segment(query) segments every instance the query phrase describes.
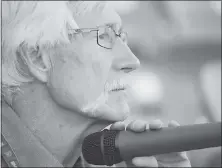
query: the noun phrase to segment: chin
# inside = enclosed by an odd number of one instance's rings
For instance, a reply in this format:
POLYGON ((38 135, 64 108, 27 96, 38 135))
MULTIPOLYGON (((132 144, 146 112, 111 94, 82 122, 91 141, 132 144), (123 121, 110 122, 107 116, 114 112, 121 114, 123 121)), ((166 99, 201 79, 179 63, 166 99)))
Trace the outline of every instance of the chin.
POLYGON ((85 115, 89 117, 94 118, 100 120, 110 121, 113 122, 122 121, 126 119, 129 115, 130 109, 125 97, 124 94, 119 92, 120 93, 110 93, 112 94, 105 93, 101 94, 96 100, 90 103, 89 103, 81 108, 81 110, 83 113, 85 115))
POLYGON ((116 123, 118 121, 123 121, 127 119, 130 113, 129 107, 130 106, 126 105, 124 107, 116 109, 115 112, 116 110, 119 116, 119 118, 118 116, 116 121, 115 119, 116 123))
POLYGON ((113 111, 111 115, 110 113, 110 118, 107 119, 114 119, 112 120, 116 122, 118 121, 122 121, 126 119, 129 115, 130 113, 130 109, 128 103, 124 100, 120 100, 122 101, 114 102, 116 103, 110 102, 108 100, 107 104, 113 111))

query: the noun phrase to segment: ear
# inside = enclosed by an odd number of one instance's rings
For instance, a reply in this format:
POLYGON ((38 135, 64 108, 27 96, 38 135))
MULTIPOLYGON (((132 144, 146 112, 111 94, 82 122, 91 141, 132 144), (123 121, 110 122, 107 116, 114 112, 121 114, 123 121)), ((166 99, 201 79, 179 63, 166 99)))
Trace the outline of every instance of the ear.
POLYGON ((51 66, 50 62, 50 58, 48 54, 42 50, 37 46, 38 47, 30 47, 23 45, 21 45, 17 51, 22 59, 24 60, 27 65, 30 72, 33 77, 42 82, 45 83, 48 81, 48 74, 51 66))

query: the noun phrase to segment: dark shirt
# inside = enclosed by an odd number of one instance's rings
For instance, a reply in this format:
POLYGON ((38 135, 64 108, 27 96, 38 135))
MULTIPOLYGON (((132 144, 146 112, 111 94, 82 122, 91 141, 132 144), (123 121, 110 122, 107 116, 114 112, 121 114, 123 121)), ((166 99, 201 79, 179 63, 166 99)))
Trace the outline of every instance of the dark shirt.
MULTIPOLYGON (((2 154, 1 159, 2 167, 7 165, 10 167, 65 167, 41 144, 40 142, 32 133, 23 123, 10 106, 4 102, 1 102, 2 108, 2 126, 1 139, 2 137, 1 148, 2 151, 1 156, 2 154)), ((74 165, 67 165, 65 166, 71 167, 74 165)))
POLYGON ((32 133, 23 123, 10 106, 4 102, 1 102, 2 108, 2 130, 1 134, 2 138, 1 147, 2 151, 1 156, 1 166, 4 167, 61 167, 96 167, 88 164, 80 156, 74 165, 70 163, 69 165, 62 165, 40 142, 32 133))

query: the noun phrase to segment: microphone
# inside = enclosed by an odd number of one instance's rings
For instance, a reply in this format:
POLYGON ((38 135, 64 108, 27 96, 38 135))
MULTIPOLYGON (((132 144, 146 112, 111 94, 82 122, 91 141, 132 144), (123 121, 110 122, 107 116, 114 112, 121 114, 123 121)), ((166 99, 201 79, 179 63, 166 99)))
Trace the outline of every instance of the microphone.
POLYGON ((111 166, 120 162, 125 161, 131 160, 135 157, 147 156, 151 156, 168 153, 185 151, 194 150, 213 147, 217 147, 221 146, 221 121, 216 123, 198 124, 193 125, 189 125, 174 127, 165 127, 159 130, 148 130, 141 133, 137 133, 129 131, 125 131, 105 130, 88 135, 84 140, 82 146, 82 153, 84 158, 89 164, 100 165, 104 165, 111 166))

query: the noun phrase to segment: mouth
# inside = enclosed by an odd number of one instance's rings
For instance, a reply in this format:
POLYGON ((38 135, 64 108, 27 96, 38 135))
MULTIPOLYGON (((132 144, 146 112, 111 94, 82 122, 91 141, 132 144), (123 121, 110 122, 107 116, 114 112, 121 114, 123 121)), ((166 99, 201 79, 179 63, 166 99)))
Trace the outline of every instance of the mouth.
POLYGON ((109 92, 116 92, 125 90, 127 88, 116 88, 114 89, 113 89, 109 92))
POLYGON ((109 93, 112 92, 118 92, 126 90, 128 85, 120 80, 115 81, 117 80, 113 81, 111 84, 107 83, 105 87, 107 92, 109 93))

